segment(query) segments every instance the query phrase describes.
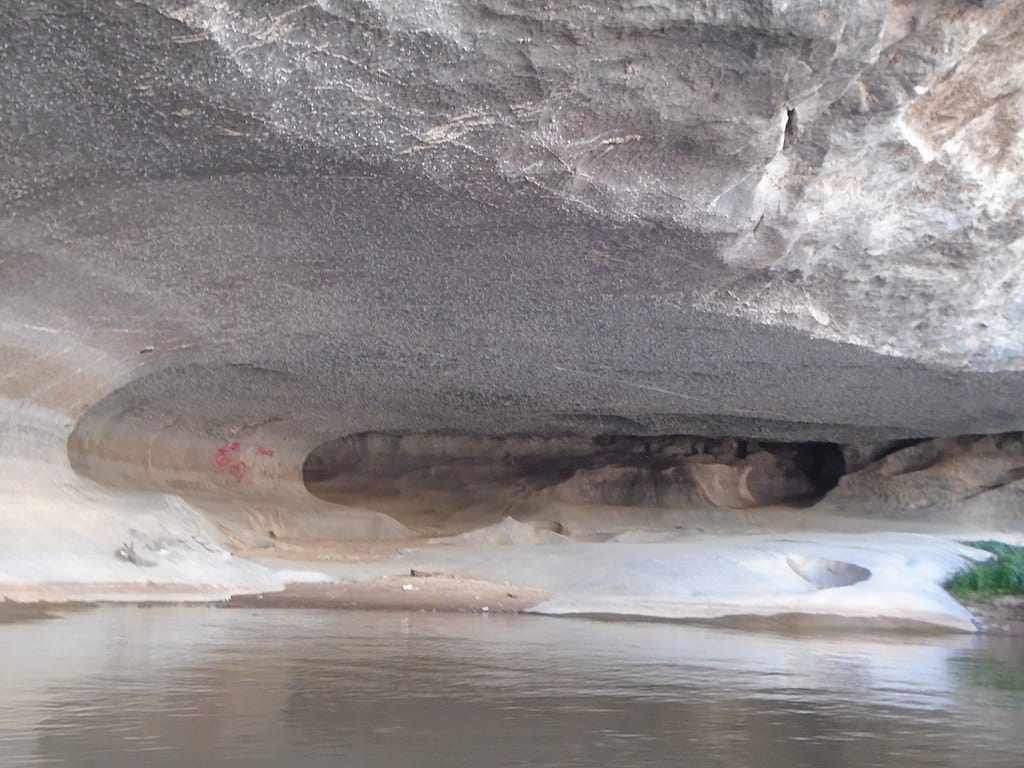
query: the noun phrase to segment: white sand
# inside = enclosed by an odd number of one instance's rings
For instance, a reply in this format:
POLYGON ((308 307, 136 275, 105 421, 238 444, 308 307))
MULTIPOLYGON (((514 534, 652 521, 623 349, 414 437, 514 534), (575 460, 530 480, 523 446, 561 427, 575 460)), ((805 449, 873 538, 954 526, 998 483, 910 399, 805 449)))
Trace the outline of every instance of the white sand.
POLYGON ((546 614, 601 614, 678 619, 706 619, 742 615, 766 616, 794 614, 924 623, 953 630, 974 631, 978 628, 970 612, 947 594, 940 584, 970 558, 985 559, 988 555, 943 537, 901 533, 843 534, 807 534, 779 536, 705 536, 650 543, 564 543, 560 545, 446 545, 400 551, 391 559, 359 563, 320 562, 303 564, 305 568, 321 570, 341 582, 362 582, 416 570, 453 573, 550 592, 553 597, 530 610, 546 614), (838 566, 844 562, 870 571, 868 578, 848 586, 826 586, 849 569, 838 566), (806 579, 817 576, 823 587, 806 579))

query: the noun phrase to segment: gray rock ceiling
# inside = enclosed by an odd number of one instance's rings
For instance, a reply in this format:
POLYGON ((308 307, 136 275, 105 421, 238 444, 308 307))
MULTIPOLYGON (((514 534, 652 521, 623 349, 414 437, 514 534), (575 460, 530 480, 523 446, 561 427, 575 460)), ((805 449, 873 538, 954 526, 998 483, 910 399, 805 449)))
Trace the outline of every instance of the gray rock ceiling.
POLYGON ((270 423, 319 438, 365 430, 504 432, 679 432, 846 440, 1017 429, 1024 427, 1024 186, 1024 2, 882 2, 540 3, 396 0, 302 2, 0 3, 0 361, 9 369, 30 366, 34 384, 8 375, 0 395, 58 404, 69 414, 134 429, 171 428, 213 436, 270 423), (72 375, 42 364, 57 345, 97 350, 115 362, 96 384, 46 399, 53 378, 72 375))

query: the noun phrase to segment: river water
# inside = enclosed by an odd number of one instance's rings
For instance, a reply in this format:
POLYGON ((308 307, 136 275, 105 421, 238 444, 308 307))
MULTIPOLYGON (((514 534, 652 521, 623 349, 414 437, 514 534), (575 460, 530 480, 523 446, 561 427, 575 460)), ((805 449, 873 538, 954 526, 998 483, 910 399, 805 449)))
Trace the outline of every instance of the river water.
POLYGON ((0 624, 0 766, 269 766, 291 768, 306 766, 779 766, 957 766, 1024 766, 1024 646, 1016 639, 964 636, 810 634, 794 635, 652 623, 497 615, 273 610, 130 606, 77 611, 52 619, 0 624))

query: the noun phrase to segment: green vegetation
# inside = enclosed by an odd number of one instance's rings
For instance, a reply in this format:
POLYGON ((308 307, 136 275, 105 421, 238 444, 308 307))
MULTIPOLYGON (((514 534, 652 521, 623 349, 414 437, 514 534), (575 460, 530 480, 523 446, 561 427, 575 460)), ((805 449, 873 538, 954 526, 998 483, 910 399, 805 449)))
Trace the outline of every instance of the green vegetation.
POLYGON ((1024 594, 1024 547, 1010 545, 992 541, 965 542, 970 546, 990 552, 996 557, 986 561, 974 563, 956 574, 945 584, 945 588, 957 598, 981 601, 989 600, 996 596, 1024 594))

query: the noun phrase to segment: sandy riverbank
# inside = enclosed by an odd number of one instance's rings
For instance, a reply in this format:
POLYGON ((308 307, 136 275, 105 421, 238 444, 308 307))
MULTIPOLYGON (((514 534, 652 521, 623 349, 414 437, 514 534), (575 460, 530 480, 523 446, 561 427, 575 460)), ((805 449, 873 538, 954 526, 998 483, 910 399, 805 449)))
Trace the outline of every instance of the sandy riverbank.
POLYGON ((246 553, 254 562, 267 568, 322 574, 321 583, 289 586, 285 591, 234 599, 232 604, 310 607, 366 607, 446 610, 516 610, 555 615, 594 615, 673 620, 718 621, 746 617, 759 620, 782 616, 805 616, 822 625, 928 626, 953 631, 977 631, 986 625, 940 587, 946 577, 970 560, 986 556, 945 536, 902 533, 809 533, 673 536, 667 533, 631 532, 603 541, 574 541, 509 520, 468 536, 363 549, 340 546, 335 550, 321 542, 307 550, 296 544, 246 553))
POLYGON ((108 579, 116 559, 107 553, 98 568, 80 570, 83 578, 0 580, 0 596, 11 602, 208 602, 248 608, 362 608, 445 611, 514 612, 727 623, 751 626, 790 624, 888 629, 928 627, 943 631, 1020 633, 1022 608, 1015 604, 964 607, 941 588, 947 577, 972 560, 989 556, 958 542, 967 536, 946 533, 781 531, 714 533, 662 530, 626 530, 600 537, 574 538, 507 518, 496 525, 446 538, 378 541, 279 540, 229 553, 207 553, 197 562, 193 551, 168 547, 146 550, 159 566, 117 565, 130 579, 108 579), (162 581, 162 573, 190 574, 189 581, 162 581))
POLYGON ((423 573, 412 571, 407 575, 397 574, 357 583, 294 584, 279 592, 234 596, 225 604, 229 607, 256 608, 372 609, 446 611, 451 612, 514 613, 531 609, 552 596, 545 590, 519 588, 510 583, 498 583, 482 579, 444 573, 423 573))

